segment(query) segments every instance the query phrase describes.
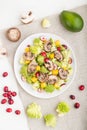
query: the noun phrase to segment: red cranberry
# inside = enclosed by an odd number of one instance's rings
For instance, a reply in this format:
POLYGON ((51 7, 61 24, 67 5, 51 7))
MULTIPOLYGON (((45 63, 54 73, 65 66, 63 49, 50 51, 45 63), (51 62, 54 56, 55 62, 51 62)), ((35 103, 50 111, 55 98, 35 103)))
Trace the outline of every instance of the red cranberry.
POLYGON ((80 105, 77 101, 74 105, 74 107, 78 109, 80 106, 80 105))
POLYGON ((44 61, 47 62, 49 61, 49 58, 45 58, 44 61))
POLYGON ((9 96, 11 96, 12 92, 10 91, 8 91, 7 94, 9 96))
POLYGON ((20 110, 16 110, 15 113, 15 114, 20 115, 21 113, 21 111, 20 110))
POLYGON ((8 72, 4 72, 2 75, 3 77, 7 77, 8 76, 8 72))
POLYGON ((40 76, 40 72, 36 72, 35 75, 36 77, 40 76))
POLYGON ((4 92, 8 92, 8 86, 4 86, 4 92))
POLYGON ((12 108, 7 108, 6 111, 7 112, 9 113, 12 112, 12 108))
POLYGON ((46 52, 41 52, 41 55, 45 57, 46 57, 46 52))
POLYGON ((60 51, 61 51, 61 47, 57 47, 57 50, 60 51))
POLYGON ((70 97, 73 101, 75 98, 75 96, 74 95, 70 95, 70 97))
POLYGON ((11 94, 14 98, 17 94, 16 92, 12 92, 11 94))
POLYGON ((8 101, 6 99, 2 99, 1 104, 4 104, 8 101))
POLYGON ((79 91, 80 89, 81 91, 85 89, 85 86, 84 85, 80 85, 79 87, 79 91))
POLYGON ((14 100, 13 99, 9 99, 8 102, 11 106, 14 102, 14 100))
POLYGON ((12 99, 12 96, 8 95, 7 99, 8 97, 8 99, 12 99))
POLYGON ((62 46, 66 49, 68 48, 67 45, 63 44, 62 46))
POLYGON ((4 97, 8 97, 8 94, 7 93, 3 93, 3 95, 4 97))

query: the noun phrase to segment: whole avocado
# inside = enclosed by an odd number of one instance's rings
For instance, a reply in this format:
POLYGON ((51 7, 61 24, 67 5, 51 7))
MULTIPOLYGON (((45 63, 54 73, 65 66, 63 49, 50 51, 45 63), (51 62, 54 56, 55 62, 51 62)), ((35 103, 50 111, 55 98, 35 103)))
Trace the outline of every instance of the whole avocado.
POLYGON ((77 32, 81 31, 84 25, 84 22, 81 16, 78 14, 74 12, 68 11, 62 11, 60 15, 60 20, 63 26, 68 30, 73 32, 77 32))

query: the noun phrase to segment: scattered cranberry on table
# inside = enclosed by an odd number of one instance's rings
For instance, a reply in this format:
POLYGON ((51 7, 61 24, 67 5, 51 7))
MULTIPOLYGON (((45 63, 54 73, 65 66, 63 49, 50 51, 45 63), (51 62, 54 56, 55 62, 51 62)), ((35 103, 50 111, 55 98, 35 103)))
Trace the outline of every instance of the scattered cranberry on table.
POLYGON ((20 110, 16 110, 15 113, 15 114, 20 115, 21 113, 21 111, 20 110))
POLYGON ((79 88, 79 90, 83 91, 85 88, 85 86, 84 85, 80 85, 79 88))
POLYGON ((12 112, 12 108, 7 108, 6 111, 7 112, 9 113, 12 112))
POLYGON ((3 93, 3 97, 8 97, 7 93, 3 93))
POLYGON ((11 94, 14 98, 17 94, 16 92, 11 92, 11 94))
POLYGON ((77 110, 80 106, 80 103, 76 102, 74 105, 74 106, 77 110))
POLYGON ((75 96, 74 95, 70 95, 70 97, 73 101, 75 98, 75 96))
POLYGON ((1 104, 4 104, 8 101, 6 99, 2 99, 1 102, 1 104))
POLYGON ((9 76, 8 75, 8 72, 3 72, 2 76, 5 77, 9 76))
POLYGON ((14 102, 14 100, 13 99, 9 99, 8 102, 11 106, 14 102))
POLYGON ((4 86, 4 92, 8 92, 8 86, 4 86))

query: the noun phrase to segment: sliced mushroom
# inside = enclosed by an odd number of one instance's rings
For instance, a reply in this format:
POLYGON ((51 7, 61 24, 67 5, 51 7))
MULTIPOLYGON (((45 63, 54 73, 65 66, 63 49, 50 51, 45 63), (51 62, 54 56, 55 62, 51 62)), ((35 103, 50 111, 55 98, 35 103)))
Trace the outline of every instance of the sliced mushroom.
POLYGON ((28 66, 28 72, 30 73, 35 72, 36 68, 37 65, 39 65, 35 62, 37 61, 32 61, 28 66))
POLYGON ((26 13, 22 14, 21 18, 21 22, 25 24, 31 23, 34 19, 35 16, 34 15, 31 11, 27 12, 24 12, 26 13))
POLYGON ((63 56, 60 52, 60 50, 59 52, 58 50, 54 52, 55 57, 58 61, 62 61, 63 60, 63 56))
POLYGON ((40 77, 39 75, 38 79, 41 83, 42 82, 46 82, 48 79, 48 74, 44 73, 40 73, 40 77))
POLYGON ((66 79, 68 75, 68 71, 61 68, 59 70, 59 77, 64 80, 65 79, 66 79))
POLYGON ((13 42, 17 42, 20 38, 21 37, 21 33, 19 29, 15 27, 11 27, 13 28, 9 28, 6 32, 6 35, 8 39, 9 40, 13 42))
POLYGON ((44 49, 46 52, 50 52, 51 51, 52 43, 50 42, 48 42, 44 44, 44 49))
POLYGON ((45 67, 49 70, 53 70, 54 65, 53 65, 52 61, 48 60, 45 64, 45 67))
POLYGON ((57 64, 53 63, 53 68, 54 70, 58 69, 58 68, 57 64))
POLYGON ((24 52, 23 58, 26 60, 33 60, 34 58, 34 54, 30 52, 26 52, 25 54, 24 52))
POLYGON ((48 79, 48 83, 51 84, 55 84, 56 83, 58 79, 57 80, 57 76, 51 75, 50 75, 48 79))

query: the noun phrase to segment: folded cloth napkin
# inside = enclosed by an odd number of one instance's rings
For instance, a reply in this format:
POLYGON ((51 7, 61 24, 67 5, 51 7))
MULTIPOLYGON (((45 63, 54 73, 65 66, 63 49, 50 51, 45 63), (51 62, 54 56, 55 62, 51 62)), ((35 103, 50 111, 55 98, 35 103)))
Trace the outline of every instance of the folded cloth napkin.
POLYGON ((13 130, 11 129, 16 130, 29 130, 29 126, 28 128, 26 117, 22 103, 19 96, 17 85, 15 81, 11 66, 8 61, 7 57, 6 57, 5 53, 1 53, 4 51, 6 51, 4 47, 3 49, 1 43, 0 45, 0 130, 13 130), (17 93, 17 96, 13 97, 14 101, 14 104, 11 105, 6 102, 5 104, 1 104, 2 99, 5 99, 3 98, 8 99, 4 97, 3 96, 3 92, 4 94, 3 90, 4 86, 8 86, 9 88, 9 90, 14 91, 17 93), (7 107, 8 108, 12 108, 12 112, 10 113, 6 112, 7 107), (21 114, 19 115, 15 114, 15 110, 20 110, 21 112, 21 114), (7 77, 3 77, 3 72, 8 72, 8 76, 7 77))

